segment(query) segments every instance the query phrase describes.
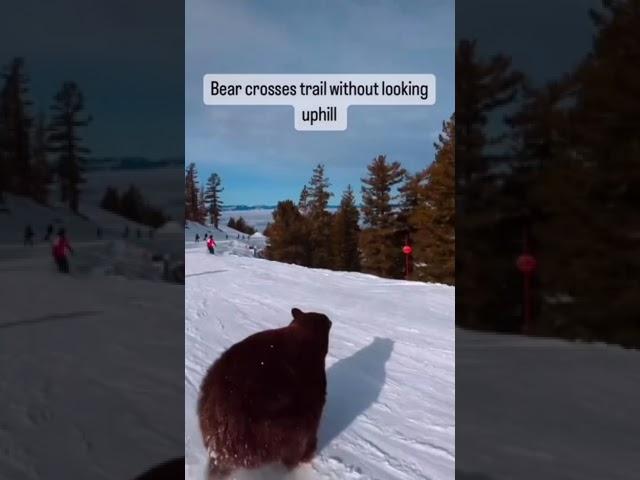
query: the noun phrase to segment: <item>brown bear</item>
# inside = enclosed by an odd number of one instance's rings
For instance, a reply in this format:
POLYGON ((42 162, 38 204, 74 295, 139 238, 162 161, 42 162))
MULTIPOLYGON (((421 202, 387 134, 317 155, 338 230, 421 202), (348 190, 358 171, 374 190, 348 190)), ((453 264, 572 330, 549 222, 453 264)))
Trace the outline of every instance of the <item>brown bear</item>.
POLYGON ((280 462, 290 469, 302 462, 309 462, 315 453, 318 428, 326 396, 325 358, 328 350, 329 333, 332 323, 327 316, 319 313, 305 313, 294 307, 291 312, 294 320, 286 327, 259 332, 250 336, 226 350, 209 369, 201 385, 198 406, 199 421, 204 443, 210 458, 210 475, 214 478, 221 478, 237 468, 253 469, 272 462, 280 462))

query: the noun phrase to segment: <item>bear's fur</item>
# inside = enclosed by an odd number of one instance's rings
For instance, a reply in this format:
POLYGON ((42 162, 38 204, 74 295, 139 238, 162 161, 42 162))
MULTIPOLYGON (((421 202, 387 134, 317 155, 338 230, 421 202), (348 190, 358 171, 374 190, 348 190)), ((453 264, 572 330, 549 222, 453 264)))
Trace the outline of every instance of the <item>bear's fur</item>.
POLYGON ((226 350, 209 369, 201 385, 198 412, 203 440, 209 454, 211 475, 224 475, 237 468, 257 468, 268 463, 280 462, 289 468, 311 460, 316 450, 318 428, 326 396, 326 380, 325 365, 331 321, 325 315, 318 313, 305 313, 294 307, 292 311, 293 321, 286 327, 260 332, 250 336, 226 350))

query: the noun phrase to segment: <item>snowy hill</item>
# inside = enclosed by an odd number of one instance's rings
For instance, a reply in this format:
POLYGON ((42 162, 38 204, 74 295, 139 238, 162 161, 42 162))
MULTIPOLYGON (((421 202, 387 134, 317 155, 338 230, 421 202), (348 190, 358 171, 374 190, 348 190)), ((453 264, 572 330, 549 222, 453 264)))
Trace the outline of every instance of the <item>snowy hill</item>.
POLYGON ((226 239, 219 242, 221 255, 206 254, 205 247, 188 240, 186 244, 185 349, 185 445, 186 454, 185 479, 202 480, 207 461, 198 426, 196 408, 199 385, 206 370, 226 348, 255 332, 288 324, 292 307, 326 313, 333 322, 327 359, 328 395, 319 436, 319 452, 310 466, 303 466, 288 475, 275 466, 256 471, 235 473, 234 479, 401 480, 454 479, 455 434, 454 337, 454 289, 448 286, 389 280, 362 274, 318 270, 234 255, 235 245, 225 243, 226 239))
POLYGON ((231 228, 221 223, 217 229, 210 225, 204 225, 190 221, 186 221, 185 237, 187 248, 193 249, 198 247, 195 241, 196 234, 200 239, 200 247, 205 250, 204 235, 213 235, 217 245, 216 248, 219 254, 226 255, 249 256, 254 256, 252 248, 259 252, 265 248, 268 239, 259 233, 250 236, 231 228))
POLYGON ((45 478, 122 479, 132 478, 149 467, 183 452, 182 421, 173 421, 183 402, 183 389, 173 381, 182 372, 183 348, 175 339, 183 335, 183 286, 159 281, 161 273, 151 258, 153 252, 170 253, 183 244, 181 229, 138 239, 134 232, 138 225, 92 206, 82 207, 83 216, 74 215, 67 208, 42 206, 26 198, 9 195, 0 216, 0 276, 2 307, 0 318, 0 409, 4 414, 0 426, 0 478, 34 480, 45 478), (62 275, 55 270, 51 255, 51 244, 43 239, 49 223, 67 229, 74 252, 71 258, 71 275, 62 275), (36 234, 33 247, 22 245, 25 224, 31 224, 36 234), (133 238, 122 239, 120 235, 124 224, 130 225, 133 238), (104 235, 98 239, 96 232, 99 225, 104 235))
POLYGON ((66 207, 54 204, 49 206, 41 205, 28 198, 7 194, 0 217, 0 260, 28 259, 36 260, 46 272, 52 268, 53 263, 50 257, 51 242, 59 228, 64 227, 74 250, 74 254, 71 260, 72 272, 84 274, 90 273, 103 274, 118 274, 133 278, 143 278, 149 280, 161 280, 163 266, 153 261, 153 256, 168 255, 181 263, 183 254, 183 233, 181 229, 162 228, 154 232, 148 227, 134 222, 90 204, 81 206, 79 215, 73 213, 66 207), (31 226, 35 234, 33 247, 23 245, 24 230, 27 225, 31 226), (48 224, 54 226, 54 234, 51 240, 44 240, 48 224), (129 237, 123 238, 124 228, 129 229, 129 237), (100 228, 101 235, 97 236, 100 228))

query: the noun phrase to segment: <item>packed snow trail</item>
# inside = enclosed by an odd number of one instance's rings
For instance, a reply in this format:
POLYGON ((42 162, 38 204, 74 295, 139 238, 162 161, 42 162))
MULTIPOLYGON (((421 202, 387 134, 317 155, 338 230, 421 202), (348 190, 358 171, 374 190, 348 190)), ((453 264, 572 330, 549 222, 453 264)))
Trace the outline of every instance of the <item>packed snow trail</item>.
POLYGON ((362 274, 317 270, 231 254, 234 248, 225 241, 218 241, 220 255, 209 255, 203 242, 186 242, 185 351, 185 444, 186 454, 185 479, 203 480, 207 461, 198 426, 196 407, 199 385, 208 367, 228 347, 255 332, 289 324, 291 307, 326 313, 333 322, 327 359, 328 396, 319 435, 319 451, 312 463, 287 475, 276 465, 257 471, 237 472, 234 479, 401 480, 454 479, 455 384, 454 361, 454 289, 449 286, 390 280, 362 274))
POLYGON ((27 198, 6 194, 6 202, 0 205, 0 413, 0 479, 130 479, 156 464, 184 452, 182 407, 184 399, 182 379, 184 357, 183 286, 162 282, 162 266, 152 259, 154 253, 183 256, 183 225, 166 225, 150 238, 146 235, 137 239, 136 230, 147 233, 147 228, 90 205, 81 204, 82 215, 75 215, 63 206, 43 206, 27 198), (66 228, 74 253, 70 258, 71 274, 63 275, 56 271, 51 255, 51 241, 43 240, 48 224, 66 228), (24 229, 28 223, 35 230, 34 246, 22 245, 24 229), (127 240, 120 236, 126 224, 132 233, 127 240), (102 239, 97 236, 97 226, 102 228, 102 239))
POLYGON ((183 334, 183 285, 127 279, 121 276, 81 274, 63 275, 56 272, 48 255, 37 256, 30 259, 0 260, 0 282, 2 286, 2 312, 0 322, 0 478, 30 480, 53 479, 130 479, 153 465, 183 452, 182 415, 176 415, 183 403, 183 388, 174 381, 182 375, 183 347, 175 340, 183 334))
POLYGON ((457 390, 461 403, 457 417, 457 478, 464 480, 530 480, 551 479, 574 480, 625 480, 638 478, 640 417, 640 352, 612 345, 477 332, 458 329, 456 333, 457 357, 457 390))

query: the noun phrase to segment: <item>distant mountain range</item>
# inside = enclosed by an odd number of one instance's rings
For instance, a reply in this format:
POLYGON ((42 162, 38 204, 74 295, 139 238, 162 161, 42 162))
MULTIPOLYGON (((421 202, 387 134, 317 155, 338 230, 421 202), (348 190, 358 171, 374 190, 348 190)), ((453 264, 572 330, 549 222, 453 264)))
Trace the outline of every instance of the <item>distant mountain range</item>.
POLYGON ((102 157, 87 160, 86 171, 125 170, 137 170, 163 168, 171 167, 172 168, 184 167, 184 158, 180 157, 159 159, 151 159, 143 157, 102 157))
MULTIPOLYGON (((276 205, 254 205, 248 206, 250 205, 224 205, 222 208, 223 211, 240 211, 263 210, 274 210, 276 207, 276 205)), ((333 210, 338 209, 338 205, 329 205, 326 209, 333 210)))

